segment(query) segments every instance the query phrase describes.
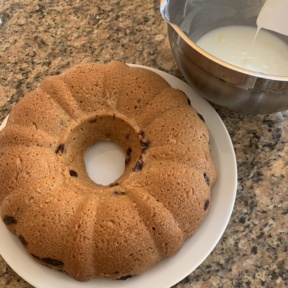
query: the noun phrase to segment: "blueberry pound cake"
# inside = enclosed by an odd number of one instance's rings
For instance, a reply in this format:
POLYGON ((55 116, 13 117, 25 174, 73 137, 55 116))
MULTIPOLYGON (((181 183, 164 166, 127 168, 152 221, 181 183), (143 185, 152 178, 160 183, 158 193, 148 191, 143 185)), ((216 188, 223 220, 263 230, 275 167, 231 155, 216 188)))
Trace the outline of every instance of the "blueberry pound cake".
POLYGON ((36 90, 25 95, 12 109, 7 125, 0 133, 0 191, 1 217, 7 228, 18 237, 28 253, 38 262, 49 267, 66 273, 78 281, 87 281, 94 278, 124 279, 145 272, 162 259, 174 255, 201 224, 209 210, 210 194, 216 179, 216 172, 210 153, 208 129, 202 116, 197 113, 184 93, 171 87, 161 76, 149 70, 116 62, 106 64, 86 63, 70 68, 60 75, 47 77, 36 90), (125 172, 114 182, 108 185, 101 185, 92 181, 87 174, 84 159, 85 149, 101 140, 112 141, 120 145, 126 153, 125 172))

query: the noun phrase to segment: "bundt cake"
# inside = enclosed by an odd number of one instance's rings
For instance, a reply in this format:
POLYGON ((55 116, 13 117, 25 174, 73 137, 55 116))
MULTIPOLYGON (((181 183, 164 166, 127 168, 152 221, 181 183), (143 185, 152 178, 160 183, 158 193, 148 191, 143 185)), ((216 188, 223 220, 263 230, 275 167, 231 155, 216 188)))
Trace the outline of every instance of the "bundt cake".
POLYGON ((181 247, 184 241, 196 231, 208 212, 211 189, 216 179, 216 172, 210 155, 209 136, 204 120, 191 106, 185 93, 173 88, 157 74, 147 69, 131 67, 119 62, 112 62, 108 64, 86 63, 70 68, 61 75, 47 77, 36 90, 23 97, 12 110, 6 127, 0 132, 0 192, 1 216, 8 229, 17 236, 31 256, 37 261, 54 269, 63 271, 80 282, 96 277, 122 279, 144 272, 160 260, 176 253, 181 247), (87 148, 100 140, 108 140, 117 143, 126 151, 125 172, 114 182, 106 186, 95 183, 90 179, 86 171, 83 154, 87 148))

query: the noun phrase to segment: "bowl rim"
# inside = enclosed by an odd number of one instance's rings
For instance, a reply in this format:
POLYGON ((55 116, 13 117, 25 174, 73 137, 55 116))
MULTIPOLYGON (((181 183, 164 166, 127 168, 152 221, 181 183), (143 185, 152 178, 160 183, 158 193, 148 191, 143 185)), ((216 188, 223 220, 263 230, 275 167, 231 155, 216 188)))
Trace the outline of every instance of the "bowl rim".
POLYGON ((219 65, 237 72, 251 76, 268 80, 270 80, 288 82, 288 75, 286 76, 277 75, 269 74, 258 72, 253 71, 243 68, 234 65, 220 59, 207 52, 194 43, 177 25, 170 22, 166 19, 164 18, 168 25, 170 25, 175 31, 182 39, 184 41, 192 48, 200 54, 204 56, 208 59, 214 62, 219 65))

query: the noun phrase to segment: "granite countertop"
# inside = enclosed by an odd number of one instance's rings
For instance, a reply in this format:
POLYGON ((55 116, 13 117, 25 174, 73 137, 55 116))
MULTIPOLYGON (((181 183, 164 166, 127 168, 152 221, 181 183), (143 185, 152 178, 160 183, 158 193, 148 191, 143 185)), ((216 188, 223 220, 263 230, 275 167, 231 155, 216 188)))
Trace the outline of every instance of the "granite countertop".
MULTIPOLYGON (((46 75, 56 74, 77 63, 92 61, 108 62, 112 60, 145 65, 165 71, 179 78, 183 79, 172 56, 167 38, 166 25, 159 14, 159 1, 147 0, 122 1, 116 0, 108 1, 68 0, 64 1, 14 0, 6 0, 3 7, 4 24, 0 28, 0 123, 6 117, 13 106, 24 94, 35 88, 46 75)), ((265 115, 245 115, 214 106, 225 124, 231 137, 236 153, 238 169, 238 180, 237 195, 233 214, 223 237, 210 255, 194 272, 174 287, 180 288, 197 287, 288 287, 288 169, 288 111, 265 115)), ((32 286, 19 277, 0 256, 0 288, 27 288, 32 286)))

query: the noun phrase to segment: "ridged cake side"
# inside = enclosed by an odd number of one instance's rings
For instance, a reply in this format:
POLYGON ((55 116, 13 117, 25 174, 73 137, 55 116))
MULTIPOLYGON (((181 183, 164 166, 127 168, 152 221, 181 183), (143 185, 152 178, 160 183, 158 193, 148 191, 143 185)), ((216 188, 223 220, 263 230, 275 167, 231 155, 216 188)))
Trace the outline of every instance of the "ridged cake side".
POLYGON ((122 63, 114 62, 107 64, 89 63, 78 65, 57 76, 48 77, 38 88, 21 99, 11 112, 7 125, 0 135, 0 190, 1 216, 8 229, 16 235, 35 260, 54 269, 64 271, 77 280, 84 281, 97 277, 120 279, 140 274, 149 269, 159 261, 176 253, 187 239, 197 230, 208 213, 211 190, 216 179, 216 172, 210 153, 208 130, 201 116, 191 107, 185 94, 173 88, 157 74, 146 69, 130 67, 122 63), (100 140, 116 141, 126 152, 126 168, 124 174, 112 184, 104 186, 92 182, 86 171, 83 154, 85 150, 100 140))

